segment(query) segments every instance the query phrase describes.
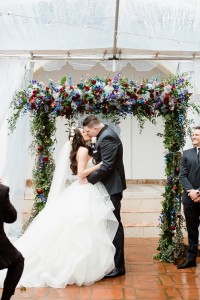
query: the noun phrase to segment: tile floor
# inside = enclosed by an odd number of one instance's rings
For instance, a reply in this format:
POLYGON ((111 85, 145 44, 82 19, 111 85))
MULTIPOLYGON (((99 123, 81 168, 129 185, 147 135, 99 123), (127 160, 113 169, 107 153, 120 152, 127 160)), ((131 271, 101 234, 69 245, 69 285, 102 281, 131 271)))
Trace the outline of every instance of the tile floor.
POLYGON ((103 279, 93 285, 85 287, 72 286, 68 286, 64 289, 42 288, 32 288, 22 293, 18 288, 11 300, 27 300, 32 299, 57 300, 61 299, 72 300, 122 300, 135 299, 146 300, 150 299, 155 300, 187 300, 200 299, 200 256, 198 260, 199 263, 197 267, 184 270, 178 270, 174 264, 166 263, 162 263, 155 260, 151 257, 156 253, 158 238, 126 238, 125 243, 125 250, 126 268, 127 272, 125 276, 112 279, 103 279))

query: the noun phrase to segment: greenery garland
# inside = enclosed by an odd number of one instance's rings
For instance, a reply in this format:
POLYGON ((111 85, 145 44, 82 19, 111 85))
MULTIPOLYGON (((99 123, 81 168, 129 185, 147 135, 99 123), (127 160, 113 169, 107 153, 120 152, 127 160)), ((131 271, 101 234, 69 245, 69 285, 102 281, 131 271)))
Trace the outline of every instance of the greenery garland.
POLYGON ((33 172, 33 179, 35 195, 35 201, 31 216, 25 225, 25 228, 44 206, 48 195, 54 169, 54 161, 52 156, 55 142, 55 134, 56 128, 55 123, 58 116, 65 117, 69 124, 75 122, 75 119, 81 114, 99 114, 104 118, 112 119, 113 122, 119 123, 121 118, 125 118, 129 115, 134 116, 138 119, 140 127, 143 128, 144 123, 147 119, 155 124, 157 116, 162 116, 165 126, 164 133, 159 135, 163 137, 164 147, 166 151, 165 160, 166 164, 165 171, 167 178, 162 206, 162 210, 160 218, 160 227, 161 231, 158 249, 159 253, 153 257, 159 260, 170 262, 174 261, 174 257, 181 258, 183 251, 183 236, 182 232, 183 220, 181 213, 181 200, 182 188, 179 181, 179 166, 182 149, 185 143, 185 139, 187 134, 190 129, 190 122, 187 118, 188 109, 191 108, 199 112, 198 107, 189 102, 190 94, 188 90, 190 84, 186 74, 181 74, 160 82, 155 78, 149 81, 147 80, 141 84, 135 81, 122 78, 119 73, 114 79, 108 78, 103 79, 97 76, 93 78, 89 78, 77 84, 73 84, 70 77, 68 81, 64 78, 58 83, 51 82, 47 88, 41 83, 34 81, 30 83, 26 90, 22 90, 17 93, 11 104, 13 111, 12 117, 9 120, 9 127, 12 132, 15 129, 18 118, 27 112, 31 112, 31 132, 33 136, 33 141, 31 147, 32 151, 36 154, 35 166, 33 172))

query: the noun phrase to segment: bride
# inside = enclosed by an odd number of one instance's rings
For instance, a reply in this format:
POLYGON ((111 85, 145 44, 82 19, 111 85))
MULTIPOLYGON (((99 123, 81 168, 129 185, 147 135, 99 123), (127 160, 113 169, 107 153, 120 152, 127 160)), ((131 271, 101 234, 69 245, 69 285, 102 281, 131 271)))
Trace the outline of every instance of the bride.
MULTIPOLYGON (((94 166, 85 143, 90 139, 86 133, 80 128, 70 130, 70 141, 66 143, 60 153, 47 202, 45 208, 38 214, 24 234, 14 243, 15 247, 22 253, 25 258, 25 266, 23 274, 18 286, 33 287, 46 287, 63 288, 67 285, 75 284, 80 285, 89 285, 102 278, 114 268, 114 260, 115 248, 112 242, 114 238, 118 225, 117 221, 113 213, 114 208, 105 187, 100 182, 94 185, 87 182, 87 176, 99 167, 101 163, 94 166), (77 175, 75 180, 66 188, 66 179, 71 179, 76 176, 70 174, 77 175)), ((0 282, 5 276, 1 271, 0 282)))

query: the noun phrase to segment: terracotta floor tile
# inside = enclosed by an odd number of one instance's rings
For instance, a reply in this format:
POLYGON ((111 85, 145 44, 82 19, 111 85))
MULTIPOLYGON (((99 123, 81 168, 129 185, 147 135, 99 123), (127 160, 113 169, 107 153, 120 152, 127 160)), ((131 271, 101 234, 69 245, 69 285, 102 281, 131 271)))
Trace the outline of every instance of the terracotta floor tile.
POLYGON ((79 291, 80 287, 76 286, 70 287, 72 286, 67 286, 66 288, 62 289, 53 289, 52 287, 49 293, 48 298, 56 298, 57 296, 57 299, 61 298, 65 298, 66 300, 70 299, 69 300, 79 299, 79 291))
MULTIPOLYGON (((176 265, 168 263, 163 263, 153 259, 153 253, 156 253, 158 238, 138 239, 130 238, 125 240, 125 251, 126 273, 127 275, 111 279, 103 279, 90 286, 84 286, 80 287, 75 285, 67 287, 63 289, 43 288, 28 288, 25 292, 21 292, 19 288, 11 300, 57 300, 61 299, 70 300, 139 300, 147 300, 151 299, 156 300, 193 300, 200 299, 200 257, 198 257, 197 262, 199 263, 196 268, 191 268, 183 270, 178 270, 176 265)), ((2 292, 2 289, 0 289, 0 296, 2 292)))
POLYGON ((183 300, 199 300, 200 298, 200 287, 199 289, 197 288, 191 288, 187 289, 179 289, 179 292, 182 297, 183 300))
POLYGON ((184 269, 177 269, 177 266, 173 264, 170 264, 166 265, 166 271, 169 273, 178 273, 176 274, 181 275, 181 273, 192 273, 192 268, 184 269))
POLYGON ((34 299, 35 300, 36 298, 29 297, 25 297, 25 298, 18 295, 13 295, 15 296, 12 296, 11 300, 24 300, 28 299, 26 300, 34 299))
POLYGON ((158 273, 159 274, 166 274, 167 273, 166 266, 164 263, 160 262, 156 262, 156 264, 154 261, 154 268, 158 273))
POLYGON ((126 276, 123 276, 119 277, 107 279, 103 279, 102 282, 103 283, 105 284, 103 285, 109 285, 107 286, 114 285, 120 285, 121 283, 121 278, 125 277, 126 276))
POLYGON ((140 263, 141 265, 141 262, 145 263, 149 262, 148 263, 150 262, 149 256, 144 253, 138 253, 137 255, 127 254, 126 259, 126 260, 129 264, 129 262, 140 263))
POLYGON ((91 287, 89 286, 90 287, 86 286, 88 287, 80 287, 79 292, 79 299, 86 300, 87 300, 91 299, 92 291, 91 287))
POLYGON ((196 274, 196 275, 200 276, 200 262, 198 263, 197 261, 197 267, 195 268, 191 268, 192 273, 196 274))
POLYGON ((155 268, 153 264, 132 264, 129 266, 131 271, 136 273, 140 272, 139 273, 143 272, 142 273, 144 272, 145 274, 145 272, 149 274, 150 273, 155 275, 157 274, 157 270, 155 270, 155 268))
POLYGON ((176 274, 177 275, 172 275, 171 277, 174 283, 177 284, 187 284, 185 285, 198 284, 196 285, 200 286, 200 277, 191 273, 183 273, 185 272, 182 273, 178 275, 176 274))
POLYGON ((135 289, 130 287, 125 287, 123 290, 124 299, 128 300, 129 299, 134 300, 132 299, 137 299, 135 289))
POLYGON ((136 291, 136 299, 142 299, 149 300, 147 299, 160 300, 164 300, 168 299, 165 297, 167 297, 164 290, 149 288, 147 289, 140 289, 142 288, 134 290, 136 291))
POLYGON ((159 278, 160 280, 163 285, 164 286, 166 287, 170 286, 170 287, 174 286, 174 283, 171 277, 167 275, 160 275, 159 278))
POLYGON ((162 289, 163 287, 163 286, 159 278, 159 276, 157 276, 150 274, 144 272, 144 274, 139 274, 141 273, 135 274, 133 276, 133 286, 138 289, 142 287, 142 288, 147 289, 162 289))
POLYGON ((133 278, 131 273, 126 273, 126 275, 125 276, 121 276, 120 278, 120 282, 122 287, 125 286, 133 285, 133 278))
POLYGON ((115 286, 112 286, 112 287, 104 289, 96 288, 95 287, 93 288, 92 299, 98 300, 102 299, 107 300, 105 299, 112 300, 118 300, 123 299, 122 289, 118 287, 116 289, 115 286))
POLYGON ((176 288, 170 287, 166 289, 165 292, 167 298, 166 299, 182 300, 183 299, 180 294, 178 290, 176 288))
POLYGON ((47 287, 48 288, 38 288, 34 290, 34 297, 38 297, 41 298, 49 296, 51 289, 47 287))
POLYGON ((35 290, 37 289, 31 288, 27 288, 25 292, 24 290, 23 292, 19 289, 17 288, 15 293, 15 297, 16 296, 23 298, 33 297, 35 293, 35 290))

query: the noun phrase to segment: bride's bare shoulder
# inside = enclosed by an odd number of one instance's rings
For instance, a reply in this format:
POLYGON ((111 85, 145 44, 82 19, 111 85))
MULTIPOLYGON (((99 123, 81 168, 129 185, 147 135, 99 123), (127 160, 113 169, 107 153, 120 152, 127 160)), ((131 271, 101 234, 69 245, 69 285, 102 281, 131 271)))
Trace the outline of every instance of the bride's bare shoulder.
POLYGON ((77 152, 77 157, 79 158, 83 158, 88 156, 88 149, 85 147, 81 147, 83 146, 79 147, 78 151, 77 152))
POLYGON ((84 153, 82 154, 87 153, 88 153, 88 149, 86 147, 80 146, 78 150, 78 153, 84 153))

